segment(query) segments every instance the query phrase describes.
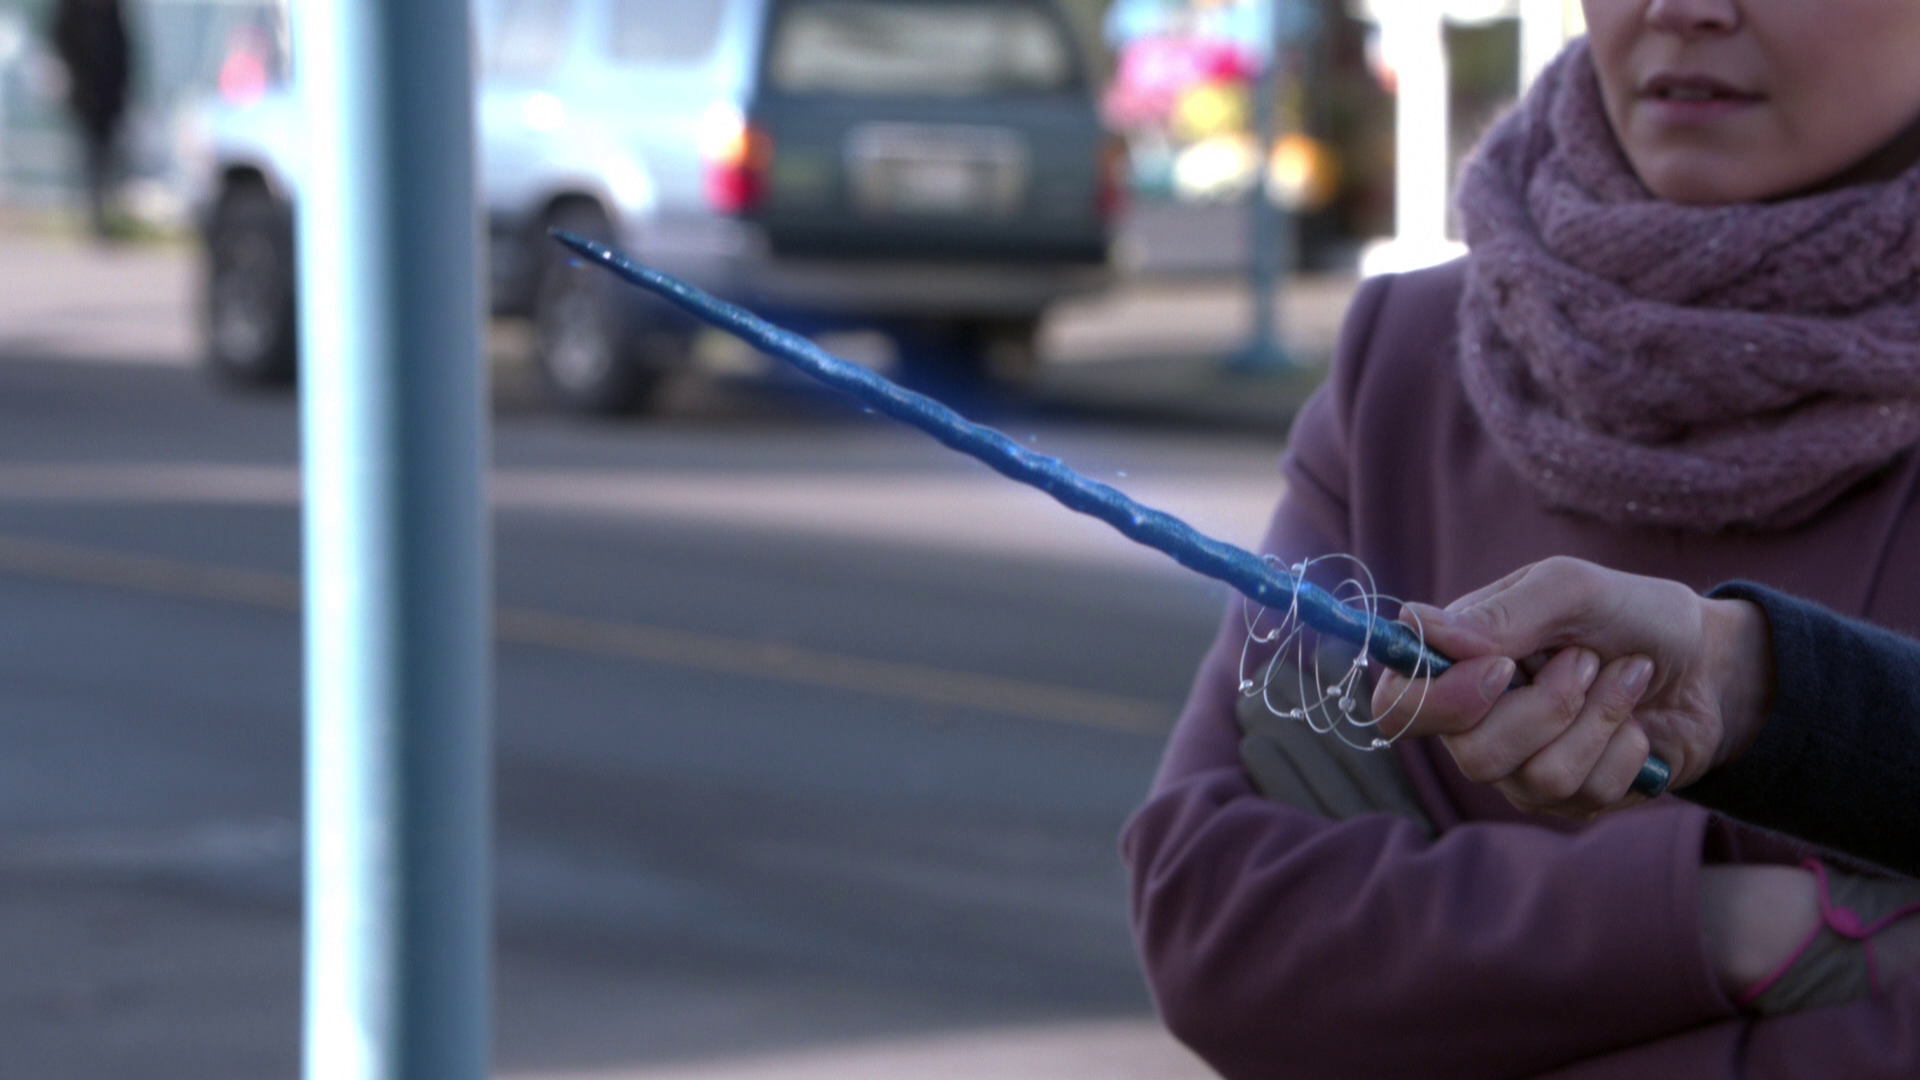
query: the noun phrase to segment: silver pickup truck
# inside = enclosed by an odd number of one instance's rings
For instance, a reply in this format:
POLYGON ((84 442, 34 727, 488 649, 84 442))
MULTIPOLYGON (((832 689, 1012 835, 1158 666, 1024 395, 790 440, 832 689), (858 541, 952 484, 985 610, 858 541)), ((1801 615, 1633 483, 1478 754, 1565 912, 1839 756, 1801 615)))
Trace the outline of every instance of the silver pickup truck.
MULTIPOLYGON (((688 359, 694 329, 663 308, 571 263, 545 235, 556 225, 611 242, 651 264, 808 332, 864 327, 892 335, 907 366, 975 374, 1014 374, 1031 364, 1036 320, 1052 300, 1103 287, 1126 161, 1098 119, 1085 59, 1063 15, 1041 0, 482 0, 477 108, 493 310, 533 318, 542 370, 560 402, 582 411, 617 412, 642 407, 660 377, 688 359)), ((288 381, 295 373, 293 210, 306 143, 293 96, 281 90, 243 106, 218 107, 209 118, 214 151, 201 216, 207 246, 204 310, 210 366, 237 381, 288 381)))

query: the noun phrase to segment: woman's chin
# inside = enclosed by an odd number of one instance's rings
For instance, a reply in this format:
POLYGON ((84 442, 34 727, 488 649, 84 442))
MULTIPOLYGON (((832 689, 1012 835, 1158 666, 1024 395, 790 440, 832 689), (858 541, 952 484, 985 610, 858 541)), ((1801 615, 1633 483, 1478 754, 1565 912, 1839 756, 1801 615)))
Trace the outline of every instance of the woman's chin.
POLYGON ((1793 193, 1815 182, 1820 178, 1780 175, 1752 156, 1728 154, 1689 148, 1629 155, 1637 175, 1652 194, 1665 201, 1688 206, 1713 206, 1765 201, 1793 193))
POLYGON ((1622 140, 1635 173, 1651 193, 1663 200, 1682 205, 1709 206, 1772 201, 1810 195, 1854 184, 1889 180, 1920 163, 1920 121, 1890 141, 1866 152, 1850 146, 1748 147, 1715 146, 1702 141, 1650 139, 1622 140))

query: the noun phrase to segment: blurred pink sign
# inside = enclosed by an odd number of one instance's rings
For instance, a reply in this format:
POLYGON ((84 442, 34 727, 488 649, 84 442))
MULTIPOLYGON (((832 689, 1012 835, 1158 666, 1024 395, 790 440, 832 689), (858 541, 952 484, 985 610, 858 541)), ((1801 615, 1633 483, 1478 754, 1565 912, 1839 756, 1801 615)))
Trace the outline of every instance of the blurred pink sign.
POLYGON ((1104 109, 1109 123, 1123 129, 1164 124, 1182 93, 1196 85, 1210 82, 1251 80, 1257 73, 1257 60, 1242 46, 1226 41, 1173 37, 1150 37, 1134 41, 1122 49, 1116 74, 1105 96, 1104 109))

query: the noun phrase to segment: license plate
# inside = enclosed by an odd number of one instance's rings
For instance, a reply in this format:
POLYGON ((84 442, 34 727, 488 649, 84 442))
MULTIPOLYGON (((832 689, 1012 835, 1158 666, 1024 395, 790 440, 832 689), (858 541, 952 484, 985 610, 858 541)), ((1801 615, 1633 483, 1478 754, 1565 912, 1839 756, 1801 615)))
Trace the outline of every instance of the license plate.
POLYGON ((857 210, 868 217, 1008 217, 1018 212, 1026 194, 1027 156, 1024 139, 1016 132, 994 128, 892 124, 868 124, 854 130, 847 141, 853 201, 857 210))

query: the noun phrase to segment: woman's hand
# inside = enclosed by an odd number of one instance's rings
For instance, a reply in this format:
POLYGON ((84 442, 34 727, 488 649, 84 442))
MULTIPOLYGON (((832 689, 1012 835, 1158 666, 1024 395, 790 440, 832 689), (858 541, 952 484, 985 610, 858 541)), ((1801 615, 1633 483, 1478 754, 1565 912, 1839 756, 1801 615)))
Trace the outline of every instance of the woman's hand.
POLYGON ((1744 754, 1763 723, 1773 680, 1766 616, 1752 603, 1706 599, 1680 583, 1622 573, 1563 556, 1536 563, 1455 601, 1446 611, 1409 604, 1401 620, 1419 626, 1431 646, 1456 660, 1455 667, 1423 687, 1389 672, 1378 681, 1373 701, 1384 731, 1439 736, 1467 778, 1494 785, 1525 811, 1584 816, 1641 801, 1629 788, 1650 751, 1671 764, 1675 789, 1744 754), (1508 689, 1518 668, 1531 676, 1526 685, 1508 689))

